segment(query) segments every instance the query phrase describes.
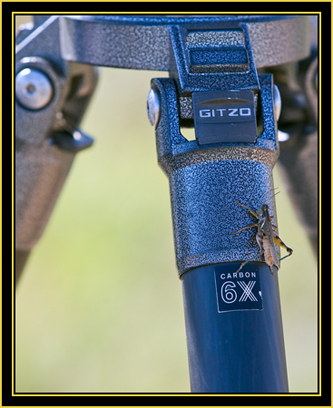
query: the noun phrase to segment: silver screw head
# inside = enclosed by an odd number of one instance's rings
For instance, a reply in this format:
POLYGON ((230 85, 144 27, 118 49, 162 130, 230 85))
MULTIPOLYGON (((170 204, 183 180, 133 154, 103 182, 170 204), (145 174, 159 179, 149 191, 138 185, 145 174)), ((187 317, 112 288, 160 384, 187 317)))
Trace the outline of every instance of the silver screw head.
POLYGON ((160 99, 158 91, 154 88, 151 88, 151 89, 148 95, 147 102, 147 112, 148 118, 152 126, 156 127, 160 116, 160 99))
POLYGON ((53 94, 53 89, 52 85, 50 81, 46 75, 40 71, 33 69, 27 68, 23 68, 16 76, 16 97, 19 103, 23 106, 29 109, 36 110, 43 108, 51 101, 53 94))

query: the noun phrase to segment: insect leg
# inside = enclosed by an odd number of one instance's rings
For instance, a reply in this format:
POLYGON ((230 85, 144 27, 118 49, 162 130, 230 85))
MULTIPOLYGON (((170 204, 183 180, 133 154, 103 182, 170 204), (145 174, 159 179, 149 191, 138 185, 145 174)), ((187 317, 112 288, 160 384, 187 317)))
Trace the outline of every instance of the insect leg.
POLYGON ((273 248, 271 248, 270 241, 267 236, 262 230, 258 230, 257 237, 256 235, 257 242, 262 254, 263 254, 265 262, 269 267, 272 275, 274 275, 273 266, 274 263, 277 267, 279 270, 279 262, 277 258, 277 254, 275 257, 273 250, 274 252, 276 250, 273 248))
MULTIPOLYGON (((263 247, 262 240, 263 242, 263 235, 260 229, 259 228, 258 232, 255 237, 258 245, 262 253, 264 252, 263 247)), ((253 259, 248 260, 242 263, 239 268, 236 272, 236 273, 240 272, 241 269, 248 263, 252 261, 253 261, 257 260, 253 258, 253 259)), ((254 226, 256 226, 255 224, 254 226)), ((250 225, 249 227, 251 227, 250 225)))
POLYGON ((263 240, 263 233, 261 229, 258 229, 258 231, 256 237, 256 241, 260 249, 261 253, 264 253, 263 240))
POLYGON ((251 259, 249 260, 248 260, 242 263, 239 268, 235 273, 237 273, 241 271, 246 264, 252 261, 255 261, 255 259, 251 259))
POLYGON ((258 227, 260 225, 256 223, 254 224, 252 224, 248 226, 244 227, 237 231, 229 233, 232 234, 236 234, 244 230, 249 229, 254 227, 258 227))
POLYGON ((279 237, 275 234, 274 235, 274 240, 275 244, 276 244, 285 249, 288 253, 289 254, 282 258, 280 260, 284 259, 289 256, 292 255, 293 251, 291 248, 287 247, 279 237))
POLYGON ((292 253, 289 253, 289 254, 279 259, 279 261, 281 261, 286 258, 292 255, 292 253))
POLYGON ((248 207, 242 204, 237 201, 235 202, 242 207, 246 208, 252 215, 258 219, 259 217, 257 213, 248 207))
POLYGON ((291 255, 293 252, 293 250, 285 245, 281 239, 275 234, 274 235, 274 242, 278 245, 283 248, 291 255))

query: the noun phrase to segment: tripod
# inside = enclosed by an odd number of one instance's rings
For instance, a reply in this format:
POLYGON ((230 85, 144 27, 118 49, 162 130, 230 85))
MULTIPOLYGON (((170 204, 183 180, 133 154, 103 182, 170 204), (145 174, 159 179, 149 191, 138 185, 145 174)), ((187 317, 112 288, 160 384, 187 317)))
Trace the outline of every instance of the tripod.
MULTIPOLYGON (((91 139, 76 129, 95 84, 94 68, 73 64, 65 61, 141 69, 169 69, 171 79, 153 79, 149 102, 149 117, 156 130, 159 163, 168 175, 170 180, 178 271, 183 283, 189 345, 192 388, 193 392, 283 392, 287 391, 285 370, 281 356, 283 352, 282 332, 276 329, 275 323, 280 320, 276 273, 272 276, 257 247, 248 250, 248 234, 231 237, 231 232, 248 223, 248 217, 234 203, 236 199, 256 208, 260 207, 264 194, 273 188, 271 170, 278 156, 275 124, 277 115, 278 95, 272 86, 272 77, 266 73, 258 76, 256 69, 269 60, 268 65, 289 61, 288 51, 283 50, 284 58, 277 53, 271 55, 271 42, 265 50, 261 45, 259 58, 254 51, 263 40, 262 33, 255 35, 260 26, 264 27, 264 33, 284 24, 298 32, 297 37, 305 38, 304 18, 280 19, 265 17, 248 18, 242 17, 185 20, 151 19, 108 17, 86 17, 79 18, 54 18, 41 21, 40 32, 53 38, 62 40, 60 66, 71 78, 58 80, 50 63, 30 50, 38 41, 45 42, 41 34, 29 42, 29 36, 20 42, 18 57, 18 75, 26 69, 30 70, 27 75, 45 75, 46 83, 43 93, 46 97, 46 105, 33 107, 30 100, 18 95, 17 118, 18 122, 18 186, 22 175, 26 176, 21 185, 40 185, 39 205, 33 204, 29 209, 27 196, 32 189, 18 187, 17 219, 18 261, 26 255, 40 235, 75 153, 91 144, 91 139), (211 333, 221 324, 215 338, 225 339, 228 332, 241 325, 245 315, 248 320, 246 330, 222 359, 229 355, 231 360, 222 365, 232 367, 236 350, 242 349, 242 339, 247 338, 258 347, 267 331, 275 333, 272 337, 279 340, 273 355, 263 352, 260 367, 278 367, 273 377, 267 372, 261 373, 267 381, 264 389, 260 375, 252 389, 248 388, 248 375, 244 374, 236 386, 230 371, 217 372, 221 361, 215 357, 221 350, 221 343, 216 342, 216 348, 209 356, 205 354, 207 338, 197 338, 198 332, 211 333), (255 304, 248 299, 249 309, 227 311, 216 291, 222 292, 222 283, 219 278, 237 270, 241 260, 258 258, 247 272, 260 275, 260 292, 268 294, 262 297, 276 300, 266 309, 250 309, 255 304), (217 90, 225 93, 214 96, 214 100, 229 99, 228 91, 236 91, 250 104, 231 108, 227 105, 215 107, 204 105, 203 114, 218 112, 223 109, 238 109, 232 113, 245 114, 256 108, 257 113, 248 122, 228 122, 218 123, 219 130, 214 130, 215 124, 198 123, 196 130, 201 127, 197 140, 187 142, 180 132, 181 126, 192 126, 197 118, 191 95, 198 95, 217 90), (119 44, 120 49, 137 37, 145 39, 152 31, 160 41, 152 47, 149 41, 135 46, 122 60, 117 49, 113 58, 111 52, 95 47, 97 37, 100 45, 110 46, 113 29, 119 38, 126 38, 126 44, 119 44), (45 155, 54 154, 52 159, 58 161, 57 172, 47 170, 49 160, 41 160, 40 149, 37 156, 32 147, 41 142, 32 140, 37 133, 44 140, 46 134, 49 143, 45 147, 45 155), (230 123, 265 130, 249 136, 241 130, 232 133, 230 123), (26 166, 39 162, 39 167, 31 179, 32 168, 26 166), (167 40, 172 44, 172 55, 165 54, 167 40), (250 319, 264 316, 259 325, 250 319), (250 336, 254 327, 261 327, 254 337, 250 336), (267 322, 267 310, 276 317, 267 322), (202 310, 205 298, 210 300, 206 310, 202 310), (217 49, 223 42, 223 56, 217 49), (38 123, 39 129, 32 128, 31 122, 38 123), (209 315, 213 309, 218 314, 213 318, 209 315), (205 280, 209 275, 210 286, 206 287, 205 280), (92 39, 93 45, 86 44, 86 38, 92 39), (143 54, 146 59, 142 62, 137 57, 143 54), (47 91, 47 83, 51 79, 52 85, 47 91), (20 128, 24 129, 24 138, 19 132, 20 128), (200 319, 193 323, 193 315, 200 319), (199 288, 205 288, 206 292, 200 292, 199 288)), ((302 59, 309 53, 307 45, 303 44, 298 50, 292 49, 293 58, 302 59)), ((54 43, 51 50, 45 50, 54 59, 58 49, 54 43)), ((274 200, 268 196, 269 207, 274 209, 274 200)), ((38 80, 30 77, 29 81, 37 85, 38 80)), ((245 355, 240 361, 247 367, 245 355)))

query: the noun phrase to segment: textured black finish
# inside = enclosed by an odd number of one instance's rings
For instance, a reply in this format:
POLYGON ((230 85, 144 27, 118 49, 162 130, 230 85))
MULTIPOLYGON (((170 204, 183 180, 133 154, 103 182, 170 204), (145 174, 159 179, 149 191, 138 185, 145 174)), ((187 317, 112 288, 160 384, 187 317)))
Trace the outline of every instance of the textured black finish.
MULTIPOLYGON (((261 91, 261 104, 260 109, 263 113, 263 130, 254 143, 221 143, 205 145, 199 145, 197 141, 187 141, 180 133, 176 85, 172 79, 152 79, 152 86, 158 88, 161 98, 161 116, 156 131, 156 139, 159 164, 169 177, 173 219, 175 246, 178 270, 180 275, 189 269, 213 263, 251 259, 263 260, 256 244, 249 246, 254 230, 235 235, 229 234, 249 224, 249 217, 235 202, 236 200, 256 210, 261 206, 266 192, 273 189, 272 169, 277 160, 279 152, 276 137, 276 126, 274 121, 272 95, 272 75, 261 75, 260 79, 261 91)), ((268 194, 265 198, 276 221, 274 197, 268 194)))
MULTIPOLYGON (((248 30, 251 46, 256 67, 280 64, 295 59, 305 58, 308 54, 308 47, 307 34, 309 25, 307 16, 249 15, 182 16, 163 16, 88 15, 84 16, 60 16, 62 53, 65 60, 97 65, 127 68, 170 71, 172 63, 172 52, 170 40, 170 32, 179 30, 186 34, 193 31, 216 30, 214 35, 217 40, 222 30, 232 30, 241 25, 248 30)), ((196 47, 201 40, 196 39, 196 47)))
POLYGON ((247 25, 234 23, 236 27, 228 30, 214 31, 191 31, 181 27, 171 25, 169 30, 172 52, 170 59, 170 76, 177 79, 179 93, 217 89, 222 90, 255 89, 259 88, 257 73, 252 53, 247 25), (239 53, 242 53, 245 60, 240 60, 239 53))
POLYGON ((92 140, 84 137, 75 139, 80 133, 76 133, 82 117, 89 102, 97 81, 96 67, 67 62, 62 58, 60 48, 59 19, 56 15, 46 19, 36 17, 35 23, 34 30, 29 34, 19 38, 16 50, 16 73, 25 68, 35 69, 40 71, 49 78, 53 89, 53 98, 47 106, 38 110, 29 110, 16 103, 15 110, 15 150, 16 180, 15 209, 16 229, 15 242, 16 250, 25 252, 31 250, 41 237, 72 164, 75 154, 78 150, 91 144, 92 140), (67 151, 60 149, 54 144, 50 143, 50 138, 59 132, 73 138, 71 145, 62 143, 62 147, 67 146, 67 151))
MULTIPOLYGON (((260 278, 263 310, 238 310, 218 313, 217 296, 214 273, 214 265, 201 267, 184 274, 182 280, 190 374, 192 392, 205 393, 284 393, 288 392, 288 384, 279 296, 278 279, 277 274, 272 275, 267 265, 260 262, 252 262, 251 267, 260 278)), ((238 269, 240 263, 233 262, 219 265, 219 273, 222 269, 227 279, 228 274, 238 269)))

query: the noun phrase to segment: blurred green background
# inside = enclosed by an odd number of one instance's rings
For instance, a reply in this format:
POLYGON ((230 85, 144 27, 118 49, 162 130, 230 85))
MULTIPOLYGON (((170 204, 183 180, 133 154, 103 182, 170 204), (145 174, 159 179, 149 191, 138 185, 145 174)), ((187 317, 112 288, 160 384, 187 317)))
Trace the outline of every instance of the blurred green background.
MULTIPOLYGON (((16 345, 15 356, 16 392, 190 392, 181 286, 175 264, 168 180, 157 164, 154 131, 148 121, 146 113, 146 100, 150 87, 150 78, 167 76, 167 73, 101 68, 99 84, 81 127, 83 131, 95 138, 93 147, 78 154, 49 223, 42 238, 31 254, 16 291, 16 345)), ((280 237, 295 250, 293 256, 283 261, 279 277, 290 392, 317 392, 317 312, 317 264, 302 226, 298 222, 277 167, 274 171, 275 185, 282 192, 276 196, 280 237)), ((27 21, 26 17, 18 17, 18 24, 27 21)))

